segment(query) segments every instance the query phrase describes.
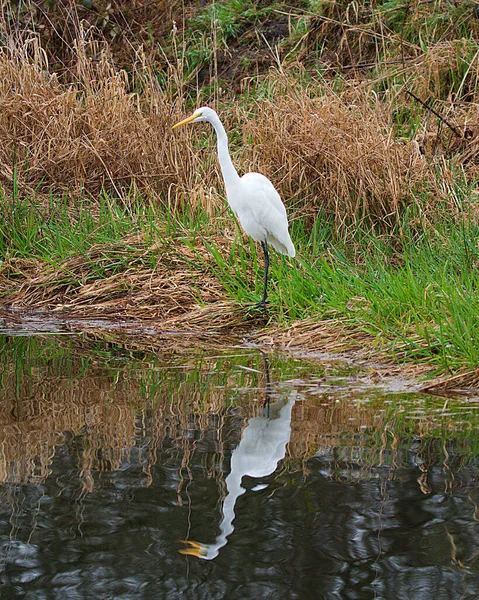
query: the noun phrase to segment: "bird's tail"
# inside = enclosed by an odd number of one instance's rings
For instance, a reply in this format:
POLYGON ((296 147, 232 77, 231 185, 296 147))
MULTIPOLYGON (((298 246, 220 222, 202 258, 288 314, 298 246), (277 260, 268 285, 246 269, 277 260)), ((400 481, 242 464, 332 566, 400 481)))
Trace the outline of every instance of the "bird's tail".
POLYGON ((268 234, 267 240, 273 247, 277 251, 282 254, 294 258, 296 254, 295 248, 288 234, 288 239, 282 240, 284 241, 280 241, 275 237, 268 234))

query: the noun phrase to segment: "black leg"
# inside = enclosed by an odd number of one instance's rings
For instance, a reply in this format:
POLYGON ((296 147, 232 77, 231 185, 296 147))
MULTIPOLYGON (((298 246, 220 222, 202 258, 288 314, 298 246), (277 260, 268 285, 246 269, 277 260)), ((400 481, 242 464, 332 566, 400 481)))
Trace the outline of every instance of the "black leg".
POLYGON ((270 418, 270 411, 271 389, 270 374, 269 363, 267 355, 263 352, 260 352, 263 360, 265 373, 266 382, 265 389, 265 397, 263 405, 264 415, 268 418, 270 418))
POLYGON ((263 291, 262 304, 266 304, 267 298, 268 273, 269 269, 269 259, 268 246, 265 240, 262 244, 264 252, 264 286, 263 291))
POLYGON ((266 240, 261 242, 262 247, 264 252, 264 279, 263 296, 261 300, 258 304, 258 307, 262 307, 266 313, 267 292, 268 276, 269 264, 269 260, 268 245, 266 240))

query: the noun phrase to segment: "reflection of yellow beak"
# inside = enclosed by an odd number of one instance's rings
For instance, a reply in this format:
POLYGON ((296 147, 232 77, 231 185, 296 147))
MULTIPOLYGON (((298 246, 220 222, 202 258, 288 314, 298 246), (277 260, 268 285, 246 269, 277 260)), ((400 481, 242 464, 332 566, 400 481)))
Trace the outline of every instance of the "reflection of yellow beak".
POLYGON ((197 557, 201 557, 205 555, 204 545, 200 543, 194 541, 188 540, 178 540, 182 543, 186 544, 187 547, 179 550, 179 554, 180 553, 184 555, 189 555, 197 557))
POLYGON ((191 122, 198 116, 195 112, 194 114, 179 122, 174 125, 173 126, 172 128, 174 129, 178 127, 182 126, 191 122))

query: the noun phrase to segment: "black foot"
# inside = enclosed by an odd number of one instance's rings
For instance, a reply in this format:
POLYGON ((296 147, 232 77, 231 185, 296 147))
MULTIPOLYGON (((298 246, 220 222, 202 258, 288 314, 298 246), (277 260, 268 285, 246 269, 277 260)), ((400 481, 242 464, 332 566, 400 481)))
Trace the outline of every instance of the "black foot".
POLYGON ((255 305, 255 308, 263 310, 264 314, 267 316, 268 316, 267 303, 265 298, 262 299, 262 300, 255 305))

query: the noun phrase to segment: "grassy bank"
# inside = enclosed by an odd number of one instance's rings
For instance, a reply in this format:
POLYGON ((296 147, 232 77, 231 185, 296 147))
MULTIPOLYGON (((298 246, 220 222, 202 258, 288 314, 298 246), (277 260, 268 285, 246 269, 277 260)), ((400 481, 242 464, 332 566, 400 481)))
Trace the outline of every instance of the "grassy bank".
POLYGON ((446 7, 434 3, 360 2, 354 6, 341 2, 247 2, 226 0, 200 6, 196 3, 151 3, 140 16, 121 4, 95 3, 95 10, 58 3, 46 6, 25 2, 14 12, 5 4, 0 59, 0 175, 2 186, 0 225, 0 304, 154 321, 163 328, 247 332, 278 343, 316 350, 364 348, 398 360, 428 363, 438 374, 475 367, 478 363, 477 298, 478 231, 476 183, 479 177, 477 146, 479 27, 471 2, 446 7), (254 244, 244 238, 226 206, 211 129, 199 126, 172 132, 171 125, 202 103, 218 109, 230 136, 230 150, 240 173, 255 169, 270 177, 286 203, 298 256, 293 262, 273 254, 269 320, 252 307, 260 295, 262 258, 254 244))
POLYGON ((262 251, 242 235, 229 212, 211 218, 203 211, 172 216, 161 207, 147 206, 137 199, 129 206, 122 206, 105 196, 97 201, 95 214, 90 213, 91 202, 51 202, 40 207, 34 199, 4 198, 0 219, 0 246, 4 259, 0 270, 1 302, 4 306, 35 307, 51 310, 65 309, 78 314, 153 320, 159 325, 188 330, 234 330, 249 333, 273 331, 276 342, 317 350, 337 350, 364 346, 400 360, 432 363, 440 373, 464 367, 474 368, 478 361, 479 345, 477 277, 479 225, 469 219, 459 223, 444 215, 434 227, 418 219, 413 230, 409 214, 396 232, 385 235, 359 229, 341 240, 331 219, 318 218, 310 229, 301 220, 292 223, 292 235, 297 244, 298 258, 293 260, 272 254, 269 319, 253 307, 262 290, 262 251))

